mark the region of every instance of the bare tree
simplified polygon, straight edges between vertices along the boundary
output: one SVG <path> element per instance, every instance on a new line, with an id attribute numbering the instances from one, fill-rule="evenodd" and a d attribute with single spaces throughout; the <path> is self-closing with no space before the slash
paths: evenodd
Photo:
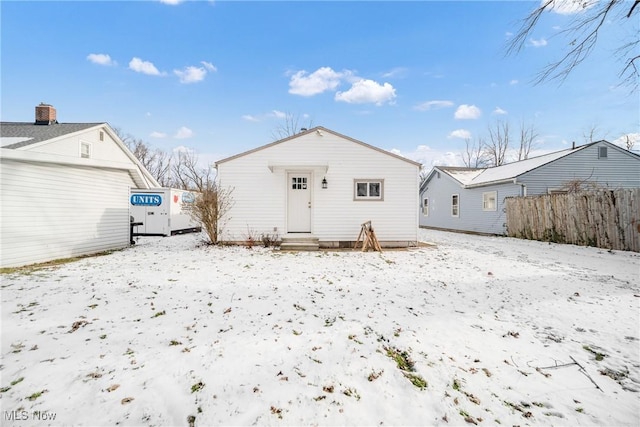
<path id="1" fill-rule="evenodd" d="M 631 139 L 629 135 L 625 135 L 625 148 L 630 151 L 633 150 L 633 149 L 635 145 L 635 139 Z"/>
<path id="2" fill-rule="evenodd" d="M 172 180 L 177 187 L 188 190 L 195 190 L 202 192 L 215 186 L 214 180 L 215 172 L 212 166 L 202 167 L 199 164 L 199 159 L 195 152 L 188 150 L 175 153 L 172 160 L 171 169 Z"/>
<path id="3" fill-rule="evenodd" d="M 210 244 L 218 244 L 223 232 L 225 223 L 228 219 L 228 214 L 233 205 L 232 189 L 221 188 L 216 182 L 213 181 L 196 195 L 196 199 L 192 206 L 191 213 L 192 217 L 202 225 L 210 240 Z"/>
<path id="4" fill-rule="evenodd" d="M 465 166 L 471 168 L 479 168 L 485 166 L 483 150 L 485 143 L 484 138 L 479 138 L 476 140 L 472 141 L 471 138 L 465 138 L 465 150 L 462 154 L 462 159 Z"/>
<path id="5" fill-rule="evenodd" d="M 493 125 L 488 125 L 489 139 L 484 144 L 482 149 L 483 155 L 483 159 L 486 163 L 488 167 L 504 165 L 506 161 L 506 154 L 509 147 L 510 137 L 509 123 L 505 121 L 501 121 L 497 120 Z"/>
<path id="6" fill-rule="evenodd" d="M 602 26 L 609 20 L 613 20 L 633 26 L 638 22 L 631 19 L 632 15 L 640 9 L 640 1 L 618 0 L 593 1 L 589 0 L 564 0 L 565 6 L 574 5 L 576 12 L 570 26 L 556 33 L 568 37 L 569 42 L 564 57 L 548 65 L 539 72 L 535 80 L 536 84 L 551 80 L 564 81 L 574 68 L 583 62 L 595 48 L 599 35 L 606 27 Z M 640 41 L 636 32 L 630 31 L 630 41 L 623 41 L 621 46 L 615 51 L 623 61 L 624 65 L 619 75 L 622 84 L 629 86 L 632 93 L 638 90 L 640 71 L 637 64 L 640 59 L 636 49 Z M 549 12 L 559 5 L 559 0 L 546 0 L 534 10 L 523 20 L 520 28 L 516 34 L 508 43 L 506 49 L 507 55 L 520 53 L 524 46 L 545 12 Z"/>
<path id="7" fill-rule="evenodd" d="M 593 124 L 590 127 L 583 131 L 583 137 L 586 144 L 601 140 L 606 136 L 606 133 L 602 133 L 597 125 Z"/>
<path id="8" fill-rule="evenodd" d="M 278 125 L 272 133 L 272 138 L 274 141 L 286 138 L 295 135 L 300 132 L 304 129 L 308 129 L 313 127 L 313 122 L 310 118 L 306 117 L 300 117 L 300 115 L 290 113 L 286 113 L 284 119 L 284 123 Z M 306 123 L 305 120 L 309 120 Z"/>
<path id="9" fill-rule="evenodd" d="M 524 160 L 528 159 L 530 152 L 535 146 L 535 141 L 538 136 L 538 134 L 533 124 L 527 126 L 523 120 L 520 127 L 520 139 L 518 153 L 518 160 Z"/>
<path id="10" fill-rule="evenodd" d="M 124 143 L 140 162 L 158 182 L 162 186 L 170 187 L 172 183 L 170 172 L 170 158 L 167 153 L 157 148 L 153 149 L 141 139 L 136 138 L 130 134 L 126 134 L 119 128 L 113 128 L 114 132 Z"/>

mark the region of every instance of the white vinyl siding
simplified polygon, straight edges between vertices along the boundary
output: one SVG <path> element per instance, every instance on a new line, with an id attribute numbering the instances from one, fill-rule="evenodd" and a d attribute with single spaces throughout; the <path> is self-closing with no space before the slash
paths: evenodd
<path id="1" fill-rule="evenodd" d="M 233 188 L 233 206 L 224 227 L 223 237 L 224 241 L 242 241 L 248 227 L 259 233 L 274 233 L 275 228 L 281 237 L 286 231 L 288 172 L 311 172 L 311 233 L 321 241 L 356 241 L 363 223 L 371 220 L 379 241 L 417 241 L 419 192 L 418 165 L 414 164 L 325 131 L 321 137 L 314 132 L 272 145 L 217 164 L 220 185 L 224 188 Z M 383 189 L 384 203 L 364 203 L 354 199 L 354 180 L 372 177 L 384 179 Z M 322 178 L 328 181 L 327 189 L 322 189 Z M 273 164 L 282 165 L 270 169 Z"/>
<path id="2" fill-rule="evenodd" d="M 43 163 L 35 163 L 1 159 L 0 197 L 2 201 L 1 212 L 2 222 L 0 226 L 1 239 L 0 266 L 5 267 L 22 265 L 70 257 L 124 247 L 129 244 L 129 215 L 128 202 L 129 190 L 134 184 L 127 171 L 67 166 Z"/>
<path id="3" fill-rule="evenodd" d="M 484 192 L 482 196 L 483 198 L 483 211 L 496 211 L 497 207 L 497 191 L 492 191 L 488 192 Z"/>

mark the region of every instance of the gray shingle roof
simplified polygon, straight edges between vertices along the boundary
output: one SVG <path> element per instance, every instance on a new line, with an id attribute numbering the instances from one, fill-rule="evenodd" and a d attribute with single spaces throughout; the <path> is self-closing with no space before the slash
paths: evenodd
<path id="1" fill-rule="evenodd" d="M 0 122 L 0 138 L 31 138 L 29 139 L 7 145 L 1 148 L 14 149 L 37 143 L 80 131 L 96 126 L 100 125 L 105 123 L 58 123 L 50 125 L 37 125 L 32 122 Z"/>

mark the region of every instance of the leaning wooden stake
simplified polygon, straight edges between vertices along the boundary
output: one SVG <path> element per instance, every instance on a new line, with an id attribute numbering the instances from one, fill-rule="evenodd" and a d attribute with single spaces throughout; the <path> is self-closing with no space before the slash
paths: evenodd
<path id="1" fill-rule="evenodd" d="M 354 249 L 357 249 L 359 244 L 362 238 L 362 251 L 367 251 L 370 247 L 374 250 L 382 252 L 380 244 L 371 225 L 371 220 L 361 224 L 361 229 L 358 237 L 354 246 Z"/>

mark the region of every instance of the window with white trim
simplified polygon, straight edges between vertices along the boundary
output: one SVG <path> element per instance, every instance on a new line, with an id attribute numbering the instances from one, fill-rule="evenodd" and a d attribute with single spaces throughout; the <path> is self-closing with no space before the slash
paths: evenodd
<path id="1" fill-rule="evenodd" d="M 451 213 L 452 217 L 459 217 L 459 195 L 457 194 L 453 194 L 451 200 Z"/>
<path id="2" fill-rule="evenodd" d="M 90 158 L 91 156 L 91 144 L 86 142 L 81 142 L 80 145 L 80 157 L 83 158 Z"/>
<path id="3" fill-rule="evenodd" d="M 497 209 L 497 191 L 492 191 L 490 192 L 484 192 L 483 195 L 483 211 L 496 211 Z"/>
<path id="4" fill-rule="evenodd" d="M 423 207 L 422 205 L 423 215 L 425 216 L 429 216 L 429 200 L 428 198 L 424 198 L 423 201 Z"/>
<path id="5" fill-rule="evenodd" d="M 384 180 L 354 180 L 354 200 L 383 200 L 383 194 Z"/>

